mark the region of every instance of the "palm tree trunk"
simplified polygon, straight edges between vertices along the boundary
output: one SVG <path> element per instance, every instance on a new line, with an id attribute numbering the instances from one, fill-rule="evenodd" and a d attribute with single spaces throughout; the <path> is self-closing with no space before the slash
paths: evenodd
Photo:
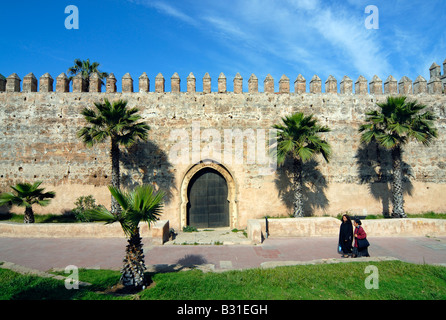
<path id="1" fill-rule="evenodd" d="M 112 186 L 119 189 L 120 187 L 120 166 L 119 168 L 120 154 L 119 147 L 115 139 L 111 138 L 111 151 L 112 173 Z M 111 211 L 114 215 L 115 214 L 119 213 L 120 209 L 119 203 L 117 201 L 112 195 L 111 197 Z"/>
<path id="2" fill-rule="evenodd" d="M 126 248 L 126 256 L 124 260 L 124 264 L 123 268 L 121 272 L 121 282 L 125 287 L 139 289 L 143 287 L 145 283 L 144 278 L 144 272 L 146 268 L 144 261 L 144 257 L 141 239 L 138 227 L 136 230 L 128 240 L 128 244 Z"/>
<path id="3" fill-rule="evenodd" d="M 30 223 L 34 223 L 35 221 L 33 211 L 31 206 L 25 208 L 24 223 L 26 224 Z"/>
<path id="4" fill-rule="evenodd" d="M 294 209 L 294 217 L 303 217 L 304 215 L 303 202 L 303 191 L 302 168 L 302 161 L 299 159 L 294 159 L 295 172 L 294 177 L 293 185 L 294 191 L 294 199 L 293 203 Z"/>
<path id="5" fill-rule="evenodd" d="M 393 209 L 392 216 L 402 218 L 406 217 L 404 210 L 403 188 L 402 181 L 402 151 L 400 145 L 392 149 L 393 175 L 392 187 L 393 203 Z"/>

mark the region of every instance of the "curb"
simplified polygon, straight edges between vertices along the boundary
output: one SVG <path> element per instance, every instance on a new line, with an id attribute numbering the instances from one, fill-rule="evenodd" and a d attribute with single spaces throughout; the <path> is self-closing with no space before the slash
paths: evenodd
<path id="1" fill-rule="evenodd" d="M 393 261 L 402 261 L 394 257 L 385 256 L 381 257 L 369 257 L 347 258 L 338 258 L 320 259 L 305 261 L 270 261 L 261 263 L 260 266 L 263 269 L 273 268 L 277 267 L 286 266 L 307 265 L 330 264 L 346 263 L 365 262 L 370 262 Z"/>
<path id="2" fill-rule="evenodd" d="M 64 281 L 68 279 L 67 277 L 52 274 L 38 270 L 18 265 L 11 262 L 0 261 L 0 268 L 5 269 L 7 269 L 21 274 L 28 275 L 34 275 L 39 277 L 50 278 L 51 278 Z M 88 286 L 92 285 L 90 283 L 78 281 L 79 286 Z M 70 282 L 73 279 L 69 279 Z"/>

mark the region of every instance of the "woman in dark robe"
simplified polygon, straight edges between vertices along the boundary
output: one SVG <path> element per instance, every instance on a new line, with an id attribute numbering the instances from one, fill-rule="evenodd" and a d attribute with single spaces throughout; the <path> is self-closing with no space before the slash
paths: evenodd
<path id="1" fill-rule="evenodd" d="M 343 258 L 349 257 L 352 253 L 353 228 L 352 223 L 350 217 L 346 214 L 345 213 L 342 217 L 342 222 L 340 227 L 339 240 L 339 245 L 343 254 L 342 255 Z"/>

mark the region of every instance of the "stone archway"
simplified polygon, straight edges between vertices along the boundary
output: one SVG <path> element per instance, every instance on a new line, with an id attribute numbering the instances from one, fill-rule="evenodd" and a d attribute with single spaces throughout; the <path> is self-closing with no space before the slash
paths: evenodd
<path id="1" fill-rule="evenodd" d="M 205 160 L 189 168 L 185 175 L 181 184 L 180 194 L 181 198 L 180 213 L 180 228 L 187 226 L 187 206 L 189 202 L 188 195 L 188 189 L 191 182 L 194 176 L 200 171 L 207 168 L 212 169 L 216 171 L 225 179 L 227 184 L 228 194 L 227 198 L 229 210 L 229 226 L 236 229 L 238 220 L 238 215 L 236 193 L 236 189 L 235 182 L 231 173 L 222 165 L 211 160 Z"/>

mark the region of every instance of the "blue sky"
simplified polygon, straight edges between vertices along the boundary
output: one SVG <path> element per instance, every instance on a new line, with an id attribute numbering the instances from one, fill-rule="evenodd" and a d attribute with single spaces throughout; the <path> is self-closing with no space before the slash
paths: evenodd
<path id="1" fill-rule="evenodd" d="M 232 92 L 232 79 L 238 71 L 242 75 L 246 92 L 248 79 L 253 72 L 259 78 L 259 90 L 263 91 L 263 81 L 268 73 L 272 75 L 278 91 L 278 81 L 283 74 L 289 77 L 292 84 L 299 73 L 307 79 L 307 89 L 312 75 L 316 74 L 324 81 L 332 74 L 340 82 L 345 74 L 355 81 L 361 74 L 369 80 L 376 74 L 384 81 L 391 73 L 398 80 L 405 75 L 414 80 L 419 74 L 429 80 L 429 67 L 434 61 L 441 66 L 446 57 L 446 0 L 379 1 L 347 0 L 342 1 L 294 0 L 114 0 L 97 1 L 55 0 L 37 1 L 2 1 L 0 15 L 2 34 L 0 38 L 0 73 L 6 77 L 15 71 L 21 78 L 32 71 L 37 78 L 48 71 L 55 78 L 70 67 L 76 58 L 100 62 L 101 71 L 113 72 L 118 80 L 118 91 L 123 74 L 130 72 L 137 92 L 138 77 L 144 72 L 148 74 L 153 92 L 155 77 L 160 71 L 166 79 L 166 90 L 170 90 L 170 77 L 177 71 L 181 78 L 181 90 L 186 92 L 186 77 L 192 71 L 197 79 L 197 90 L 201 92 L 203 75 L 208 72 L 212 79 L 213 90 L 217 90 L 217 78 L 222 71 L 228 79 L 228 90 Z M 67 5 L 76 5 L 79 11 L 79 29 L 66 29 L 64 22 L 68 15 L 64 12 Z M 363 23 L 370 14 L 364 13 L 367 5 L 375 5 L 379 11 L 379 29 L 367 29 Z"/>

